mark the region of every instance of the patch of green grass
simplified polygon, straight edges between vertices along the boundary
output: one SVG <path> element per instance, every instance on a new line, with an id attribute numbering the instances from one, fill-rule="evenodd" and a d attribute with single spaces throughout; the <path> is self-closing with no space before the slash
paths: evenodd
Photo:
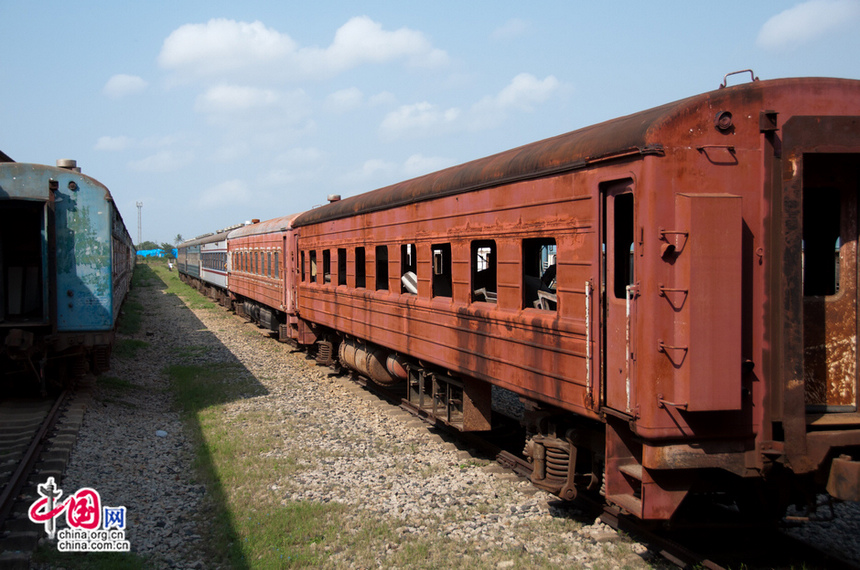
<path id="1" fill-rule="evenodd" d="M 131 335 L 140 331 L 143 313 L 143 305 L 138 301 L 134 299 L 131 293 L 123 305 L 118 321 L 117 330 L 122 334 Z"/>
<path id="2" fill-rule="evenodd" d="M 234 568 L 254 568 L 316 567 L 324 564 L 329 554 L 322 545 L 339 543 L 343 525 L 342 517 L 345 507 L 333 503 L 293 502 L 283 503 L 279 494 L 271 491 L 270 486 L 299 469 L 295 457 L 269 453 L 283 434 L 257 428 L 271 421 L 270 412 L 236 412 L 229 404 L 249 394 L 263 395 L 257 382 L 240 364 L 222 364 L 205 366 L 170 365 L 167 369 L 176 403 L 194 432 L 197 472 L 207 487 L 211 512 L 206 514 L 213 526 L 213 535 L 207 542 L 212 546 L 214 558 L 226 561 Z"/>
<path id="3" fill-rule="evenodd" d="M 139 350 L 150 346 L 148 342 L 135 339 L 121 339 L 116 341 L 112 352 L 114 356 L 121 358 L 128 359 L 135 358 Z"/>
<path id="4" fill-rule="evenodd" d="M 202 346 L 178 346 L 176 347 L 171 347 L 170 352 L 179 358 L 191 358 L 203 356 L 210 350 L 208 347 Z"/>
<path id="5" fill-rule="evenodd" d="M 216 365 L 197 366 L 193 365 L 170 365 L 166 370 L 176 402 L 183 412 L 194 416 L 212 406 L 229 402 L 250 391 L 254 391 L 258 385 L 254 379 L 249 375 L 242 365 L 234 363 L 220 363 Z"/>
<path id="6" fill-rule="evenodd" d="M 344 509 L 337 505 L 306 502 L 297 502 L 259 512 L 252 511 L 243 519 L 239 521 L 238 530 L 247 559 L 252 560 L 254 568 L 320 567 L 329 555 L 317 546 L 336 542 L 340 529 L 337 516 Z"/>

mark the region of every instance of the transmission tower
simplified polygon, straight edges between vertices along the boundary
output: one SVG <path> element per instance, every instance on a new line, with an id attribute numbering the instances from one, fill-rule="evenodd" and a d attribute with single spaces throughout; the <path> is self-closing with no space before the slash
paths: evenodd
<path id="1" fill-rule="evenodd" d="M 143 202 L 139 201 L 136 204 L 138 211 L 138 219 L 137 224 L 138 228 L 137 243 L 138 247 L 142 243 L 141 230 L 142 225 L 141 222 L 142 217 L 141 213 L 142 213 Z"/>

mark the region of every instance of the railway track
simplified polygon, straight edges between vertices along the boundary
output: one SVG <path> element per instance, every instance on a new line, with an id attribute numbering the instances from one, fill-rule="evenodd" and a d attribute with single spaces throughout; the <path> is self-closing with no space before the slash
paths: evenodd
<path id="1" fill-rule="evenodd" d="M 85 410 L 91 398 L 91 389 L 95 378 L 88 378 L 53 398 L 11 397 L 0 400 L 0 569 L 27 568 L 29 559 L 43 533 L 42 529 L 30 521 L 27 515 L 28 508 L 37 497 L 36 486 L 52 476 L 58 483 L 62 477 L 82 422 Z"/>
<path id="2" fill-rule="evenodd" d="M 618 507 L 605 504 L 600 497 L 582 494 L 570 503 L 571 508 L 590 511 L 605 524 L 620 532 L 626 533 L 647 544 L 667 562 L 681 568 L 699 568 L 714 570 L 741 567 L 749 569 L 792 568 L 802 567 L 811 570 L 860 570 L 860 561 L 852 560 L 838 552 L 823 549 L 792 536 L 780 528 L 742 527 L 723 527 L 688 529 L 673 532 L 654 528 L 628 515 Z M 532 472 L 532 465 L 514 450 L 506 449 L 479 434 L 457 431 L 429 417 L 407 401 L 397 389 L 384 388 L 352 373 L 353 380 L 378 396 L 396 404 L 413 415 L 463 441 L 487 457 L 493 457 L 501 466 L 528 480 Z"/>

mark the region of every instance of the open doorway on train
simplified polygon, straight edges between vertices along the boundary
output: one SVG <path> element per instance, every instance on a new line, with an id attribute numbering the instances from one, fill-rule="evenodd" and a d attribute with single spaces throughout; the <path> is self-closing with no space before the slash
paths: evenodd
<path id="1" fill-rule="evenodd" d="M 1 200 L 0 205 L 0 325 L 42 324 L 47 321 L 47 293 L 43 288 L 43 276 L 47 270 L 46 255 L 45 202 L 22 200 Z"/>
<path id="2" fill-rule="evenodd" d="M 805 397 L 806 411 L 813 414 L 857 411 L 858 351 L 858 194 L 860 190 L 860 154 L 834 153 L 804 153 L 802 161 L 803 198 L 802 219 L 803 227 L 801 259 L 803 286 L 803 334 Z"/>
<path id="3" fill-rule="evenodd" d="M 601 260 L 601 291 L 604 325 L 602 333 L 602 405 L 629 415 L 635 379 L 632 355 L 634 349 L 636 301 L 634 254 L 634 205 L 633 180 L 625 179 L 600 184 L 602 205 Z"/>

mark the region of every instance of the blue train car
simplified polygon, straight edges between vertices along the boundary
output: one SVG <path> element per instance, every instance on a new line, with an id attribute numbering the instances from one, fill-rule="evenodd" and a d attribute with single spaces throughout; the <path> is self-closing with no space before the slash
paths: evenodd
<path id="1" fill-rule="evenodd" d="M 107 188 L 95 179 L 80 173 L 72 161 L 57 161 L 62 167 L 20 163 L 0 160 L 0 364 L 4 378 L 26 376 L 36 379 L 44 389 L 49 384 L 64 384 L 68 379 L 89 371 L 98 373 L 108 368 L 117 317 L 130 285 L 135 256 L 132 240 Z"/>

